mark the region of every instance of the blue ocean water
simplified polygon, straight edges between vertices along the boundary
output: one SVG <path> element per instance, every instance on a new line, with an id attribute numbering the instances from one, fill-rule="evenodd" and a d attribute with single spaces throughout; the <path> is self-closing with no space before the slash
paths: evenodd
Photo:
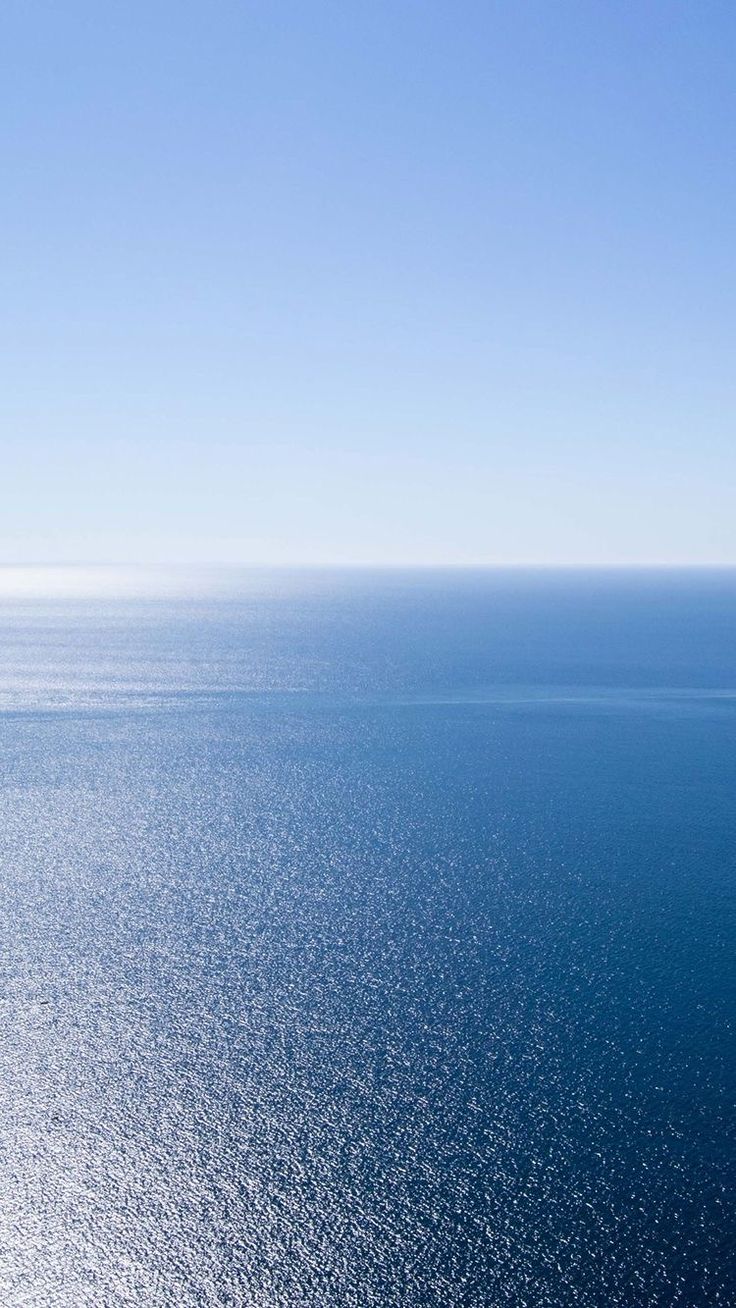
<path id="1" fill-rule="evenodd" d="M 734 889 L 736 854 L 736 573 L 338 573 L 244 574 L 209 592 L 134 599 L 12 598 L 0 602 L 2 1036 L 0 1040 L 0 1300 L 5 1308 L 200 1308 L 394 1308 L 706 1308 L 734 1303 Z"/>

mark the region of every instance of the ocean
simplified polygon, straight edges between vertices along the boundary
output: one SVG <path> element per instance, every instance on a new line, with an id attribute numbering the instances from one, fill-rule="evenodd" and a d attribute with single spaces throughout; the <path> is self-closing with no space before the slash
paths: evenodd
<path id="1" fill-rule="evenodd" d="M 734 1305 L 734 887 L 736 868 L 736 572 L 453 572 L 251 572 L 157 594 L 7 594 L 0 601 L 1 763 L 0 1303 L 6 1308 L 672 1308 Z"/>

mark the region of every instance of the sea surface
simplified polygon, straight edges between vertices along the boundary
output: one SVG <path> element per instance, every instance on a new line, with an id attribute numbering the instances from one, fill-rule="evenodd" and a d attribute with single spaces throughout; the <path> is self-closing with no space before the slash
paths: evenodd
<path id="1" fill-rule="evenodd" d="M 345 572 L 245 573 L 153 594 L 8 588 L 0 603 L 0 1304 L 5 1308 L 696 1308 L 736 1304 L 734 1200 L 734 886 L 736 879 L 736 573 Z"/>

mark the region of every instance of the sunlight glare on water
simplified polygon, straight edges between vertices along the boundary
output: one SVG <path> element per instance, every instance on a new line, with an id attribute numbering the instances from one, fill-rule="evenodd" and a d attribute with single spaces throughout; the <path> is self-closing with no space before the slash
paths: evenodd
<path id="1" fill-rule="evenodd" d="M 591 1308 L 708 1308 L 733 1302 L 732 960 L 736 761 L 735 578 L 724 575 L 240 574 L 182 591 L 108 576 L 5 570 L 1 586 L 3 742 L 0 849 L 3 1034 L 0 1043 L 0 1142 L 4 1172 L 0 1260 L 3 1308 L 224 1307 Z"/>

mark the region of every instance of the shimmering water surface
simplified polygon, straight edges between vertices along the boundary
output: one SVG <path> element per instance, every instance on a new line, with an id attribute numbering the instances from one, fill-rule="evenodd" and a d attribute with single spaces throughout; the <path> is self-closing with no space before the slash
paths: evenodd
<path id="1" fill-rule="evenodd" d="M 112 598 L 7 595 L 0 603 L 2 971 L 0 1301 L 4 1308 L 238 1305 L 331 1308 L 599 1308 L 736 1304 L 733 1261 L 733 918 L 736 847 L 736 577 L 732 574 L 346 574 L 244 576 L 209 594 Z"/>

